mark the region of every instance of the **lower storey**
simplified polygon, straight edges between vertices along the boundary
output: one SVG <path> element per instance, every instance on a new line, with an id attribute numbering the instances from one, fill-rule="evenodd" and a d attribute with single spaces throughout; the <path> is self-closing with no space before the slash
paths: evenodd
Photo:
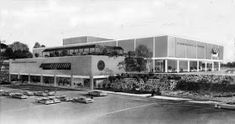
<path id="1" fill-rule="evenodd" d="M 169 59 L 155 59 L 150 61 L 149 67 L 148 69 L 153 72 L 160 72 L 158 73 L 167 72 L 192 72 L 209 71 L 220 71 L 220 66 L 221 62 L 217 60 L 193 60 Z"/>
<path id="2" fill-rule="evenodd" d="M 108 76 L 84 76 L 66 75 L 50 75 L 32 74 L 24 74 L 21 73 L 17 74 L 10 74 L 9 76 L 9 80 L 12 81 L 17 81 L 23 83 L 34 84 L 51 86 L 55 86 L 71 88 L 90 88 L 88 89 L 100 88 L 104 79 L 107 79 Z"/>

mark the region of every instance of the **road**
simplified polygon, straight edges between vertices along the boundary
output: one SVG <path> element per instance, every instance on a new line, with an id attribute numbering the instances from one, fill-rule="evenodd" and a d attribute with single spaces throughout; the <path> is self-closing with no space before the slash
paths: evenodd
<path id="1" fill-rule="evenodd" d="M 46 105 L 38 104 L 34 102 L 35 98 L 31 98 L 24 100 L 15 99 L 4 97 L 0 97 L 0 123 L 3 124 L 223 124 L 235 124 L 235 111 L 224 110 L 218 109 L 214 109 L 213 105 L 199 104 L 191 103 L 187 102 L 160 100 L 148 98 L 142 98 L 138 97 L 109 94 L 109 96 L 105 97 L 94 98 L 95 102 L 91 104 L 71 103 L 63 103 L 51 105 Z M 79 91 L 59 91 L 58 94 L 64 94 L 70 96 L 76 96 L 85 94 L 85 92 Z"/>

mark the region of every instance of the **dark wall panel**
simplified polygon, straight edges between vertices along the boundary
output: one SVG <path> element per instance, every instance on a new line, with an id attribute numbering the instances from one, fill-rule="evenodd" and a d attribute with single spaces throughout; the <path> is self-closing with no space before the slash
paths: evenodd
<path id="1" fill-rule="evenodd" d="M 180 38 L 176 38 L 176 57 L 179 58 L 185 58 L 186 56 L 186 47 L 187 46 L 183 45 L 187 43 L 187 40 L 185 39 Z"/>
<path id="2" fill-rule="evenodd" d="M 195 60 L 196 56 L 196 41 L 191 40 L 187 40 L 186 51 L 186 57 L 189 58 L 194 58 Z"/>
<path id="3" fill-rule="evenodd" d="M 118 42 L 118 46 L 122 47 L 124 50 L 124 52 L 128 53 L 126 52 L 130 51 L 134 51 L 134 39 L 131 39 L 127 40 L 119 40 Z"/>
<path id="4" fill-rule="evenodd" d="M 176 42 L 175 37 L 169 36 L 168 37 L 168 57 L 176 57 Z"/>
<path id="5" fill-rule="evenodd" d="M 155 57 L 167 57 L 167 51 L 168 37 L 166 36 L 161 36 L 159 37 L 155 37 Z"/>
<path id="6" fill-rule="evenodd" d="M 152 54 L 153 56 L 153 37 L 149 37 L 151 38 L 144 38 L 136 39 L 136 49 L 139 45 L 143 45 L 147 47 L 148 49 Z"/>
<path id="7" fill-rule="evenodd" d="M 206 43 L 198 42 L 197 43 L 197 58 L 200 59 L 205 59 L 206 57 Z"/>

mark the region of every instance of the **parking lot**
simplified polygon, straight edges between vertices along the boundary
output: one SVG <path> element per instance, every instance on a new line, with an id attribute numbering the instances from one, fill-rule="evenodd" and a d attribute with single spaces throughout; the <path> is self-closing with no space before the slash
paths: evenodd
<path id="1" fill-rule="evenodd" d="M 94 97 L 95 102 L 90 104 L 75 103 L 67 102 L 57 103 L 59 104 L 46 105 L 35 103 L 35 96 L 23 100 L 19 99 L 15 99 L 1 96 L 0 99 L 0 105 L 1 109 L 0 116 L 0 123 L 3 124 L 44 124 L 93 124 L 93 123 L 98 124 L 142 124 L 146 123 L 151 124 L 161 123 L 162 124 L 188 124 L 192 123 L 207 124 L 217 123 L 218 124 L 225 123 L 230 124 L 235 123 L 235 112 L 227 110 L 215 109 L 212 105 L 189 103 L 188 102 L 160 100 L 148 98 L 143 98 L 131 96 L 126 96 L 120 95 L 110 94 L 106 97 Z M 88 92 L 84 91 L 57 91 L 57 95 L 78 96 L 84 95 Z"/>

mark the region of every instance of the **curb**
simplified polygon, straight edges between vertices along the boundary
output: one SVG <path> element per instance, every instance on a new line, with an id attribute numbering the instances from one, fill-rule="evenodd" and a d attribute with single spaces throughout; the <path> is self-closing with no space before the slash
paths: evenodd
<path id="1" fill-rule="evenodd" d="M 133 96 L 146 98 L 149 97 L 147 98 L 158 99 L 165 100 L 180 101 L 186 101 L 190 103 L 203 104 L 217 104 L 220 103 L 215 101 L 211 101 L 209 100 L 210 101 L 195 100 L 188 98 L 171 97 L 167 96 L 155 96 L 151 97 L 150 98 L 151 94 L 135 94 L 120 92 L 107 91 L 103 90 L 99 90 L 99 91 L 103 91 L 110 94 L 120 95 L 129 96 Z"/>

